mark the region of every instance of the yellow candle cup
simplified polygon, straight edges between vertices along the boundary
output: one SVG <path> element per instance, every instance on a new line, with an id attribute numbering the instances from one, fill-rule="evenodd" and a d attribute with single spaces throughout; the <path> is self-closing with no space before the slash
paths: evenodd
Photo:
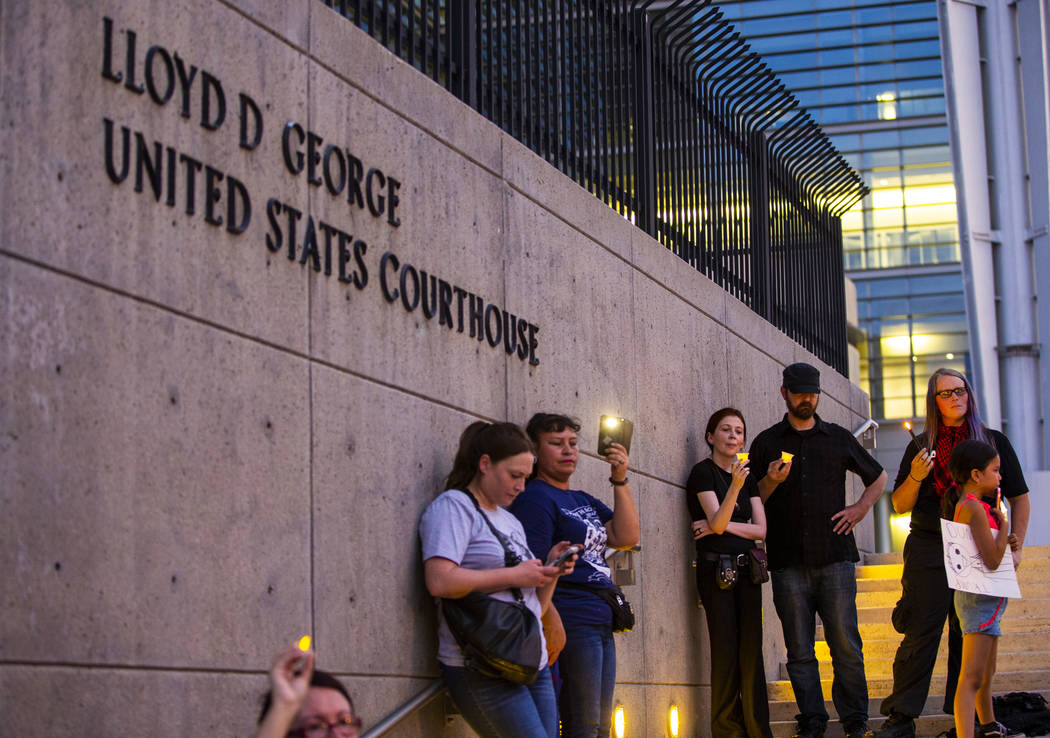
<path id="1" fill-rule="evenodd" d="M 744 462 L 748 461 L 749 457 L 749 453 L 746 452 L 736 453 L 737 458 L 740 462 Z"/>
<path id="2" fill-rule="evenodd" d="M 791 462 L 793 458 L 793 454 L 786 452 L 781 452 L 781 458 L 782 462 L 786 464 Z"/>
<path id="3" fill-rule="evenodd" d="M 297 645 L 298 649 L 303 652 L 308 652 L 311 646 L 311 637 L 308 635 L 304 635 L 298 640 Z"/>

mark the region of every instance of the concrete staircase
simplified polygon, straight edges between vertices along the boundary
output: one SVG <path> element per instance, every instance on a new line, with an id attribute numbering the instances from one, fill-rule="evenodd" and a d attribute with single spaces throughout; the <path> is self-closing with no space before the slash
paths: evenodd
<path id="1" fill-rule="evenodd" d="M 1023 599 L 1011 601 L 1003 619 L 996 675 L 993 686 L 996 695 L 1016 691 L 1038 692 L 1050 701 L 1050 546 L 1026 547 L 1019 577 Z M 863 642 L 870 701 L 870 727 L 877 728 L 884 719 L 880 712 L 881 701 L 892 690 L 892 662 L 902 636 L 894 631 L 890 622 L 892 610 L 901 593 L 902 558 L 900 554 L 869 554 L 857 569 L 859 626 Z M 941 712 L 946 678 L 947 637 L 944 633 L 928 700 L 916 726 L 918 736 L 935 736 L 953 725 L 951 717 Z M 771 726 L 775 737 L 792 736 L 797 708 L 785 664 L 780 665 L 780 680 L 768 683 Z M 823 638 L 823 629 L 818 624 L 816 648 L 827 710 L 832 717 L 827 734 L 829 738 L 842 735 L 831 699 L 832 667 L 827 645 Z"/>

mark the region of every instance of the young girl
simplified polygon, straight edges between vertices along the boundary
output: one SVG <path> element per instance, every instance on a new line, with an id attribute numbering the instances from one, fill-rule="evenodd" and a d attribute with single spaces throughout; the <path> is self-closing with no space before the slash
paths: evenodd
<path id="1" fill-rule="evenodd" d="M 974 738 L 973 717 L 975 706 L 980 724 L 979 735 L 983 738 L 1000 738 L 1009 734 L 1007 729 L 994 718 L 991 684 L 996 665 L 997 639 L 1001 634 L 1000 621 L 1007 602 L 1005 598 L 956 590 L 954 594 L 954 601 L 963 634 L 962 669 L 954 702 L 955 727 L 958 738 Z M 945 493 L 942 502 L 942 516 L 969 525 L 981 559 L 987 569 L 997 569 L 1008 546 L 1009 528 L 1001 511 L 980 499 L 995 492 L 1000 485 L 1000 460 L 995 447 L 981 441 L 965 440 L 956 445 L 950 455 L 948 469 L 954 483 Z"/>

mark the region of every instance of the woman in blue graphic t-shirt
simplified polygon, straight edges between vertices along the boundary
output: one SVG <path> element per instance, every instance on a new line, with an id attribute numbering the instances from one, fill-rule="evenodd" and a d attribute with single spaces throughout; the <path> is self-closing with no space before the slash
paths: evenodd
<path id="1" fill-rule="evenodd" d="M 612 510 L 587 492 L 570 488 L 570 478 L 578 463 L 578 422 L 564 415 L 541 413 L 533 416 L 525 429 L 536 448 L 535 474 L 509 509 L 522 522 L 531 550 L 549 550 L 555 542 L 565 540 L 584 546 L 573 573 L 562 578 L 554 593 L 552 606 L 564 626 L 566 642 L 558 662 L 562 684 L 558 705 L 564 738 L 604 736 L 609 735 L 615 674 L 615 657 L 610 606 L 596 592 L 614 586 L 604 557 L 608 546 L 616 549 L 633 547 L 639 539 L 639 518 L 627 479 L 629 458 L 625 447 L 614 443 L 605 457 L 610 465 L 614 502 Z"/>

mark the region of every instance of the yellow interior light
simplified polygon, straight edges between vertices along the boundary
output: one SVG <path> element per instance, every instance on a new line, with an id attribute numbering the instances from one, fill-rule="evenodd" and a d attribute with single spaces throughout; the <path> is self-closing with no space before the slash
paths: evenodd
<path id="1" fill-rule="evenodd" d="M 624 706 L 621 704 L 616 707 L 614 714 L 614 735 L 618 738 L 622 738 L 626 735 L 625 726 L 625 713 Z"/>
<path id="2" fill-rule="evenodd" d="M 678 738 L 679 734 L 679 710 L 677 705 L 672 704 L 669 710 L 668 721 L 669 733 L 672 738 Z"/>
<path id="3" fill-rule="evenodd" d="M 897 118 L 897 114 L 896 95 L 892 92 L 884 92 L 876 95 L 878 107 L 878 118 L 884 120 L 893 120 Z"/>
<path id="4" fill-rule="evenodd" d="M 297 646 L 300 651 L 305 653 L 310 650 L 311 644 L 311 637 L 308 635 L 304 635 L 297 641 Z"/>

